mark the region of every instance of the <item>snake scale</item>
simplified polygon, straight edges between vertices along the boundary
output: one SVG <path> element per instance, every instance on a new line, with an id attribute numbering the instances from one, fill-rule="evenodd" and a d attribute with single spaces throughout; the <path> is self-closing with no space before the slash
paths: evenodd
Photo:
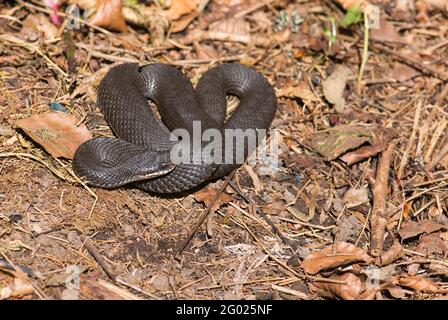
<path id="1" fill-rule="evenodd" d="M 276 96 L 272 87 L 262 74 L 251 68 L 235 63 L 222 64 L 207 71 L 198 82 L 195 88 L 184 74 L 174 67 L 166 64 L 151 64 L 141 67 L 133 62 L 112 67 L 99 84 L 97 102 L 116 138 L 106 137 L 98 137 L 85 142 L 76 151 L 73 161 L 73 168 L 77 175 L 85 177 L 92 186 L 106 188 L 115 188 L 129 184 L 150 192 L 168 194 L 183 192 L 194 188 L 210 180 L 223 177 L 240 164 L 233 162 L 223 164 L 206 162 L 182 163 L 173 164 L 170 151 L 177 142 L 170 134 L 176 129 L 183 129 L 193 134 L 195 122 L 200 123 L 202 134 L 208 129 L 215 129 L 224 134 L 229 130 L 257 130 L 269 128 L 277 108 Z M 236 95 L 239 99 L 239 105 L 226 121 L 227 95 Z M 153 113 L 148 103 L 149 98 L 158 108 L 160 117 Z M 244 158 L 255 148 L 244 144 Z M 201 141 L 200 148 L 192 153 L 203 150 L 207 143 Z"/>

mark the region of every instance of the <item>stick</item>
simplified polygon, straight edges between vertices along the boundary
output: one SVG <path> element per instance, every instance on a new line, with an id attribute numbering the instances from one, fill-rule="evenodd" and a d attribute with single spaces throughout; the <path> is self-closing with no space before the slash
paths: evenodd
<path id="1" fill-rule="evenodd" d="M 382 152 L 378 163 L 375 182 L 371 183 L 371 187 L 373 196 L 373 206 L 370 220 L 371 226 L 371 254 L 376 257 L 380 255 L 383 249 L 384 241 L 384 237 L 386 230 L 388 216 L 386 202 L 388 187 L 388 181 L 390 165 L 392 159 L 392 155 L 395 148 L 395 141 L 389 143 L 388 148 Z"/>
<path id="2" fill-rule="evenodd" d="M 188 235 L 179 247 L 178 254 L 179 255 L 181 255 L 192 238 L 208 215 L 210 211 L 224 190 L 230 182 L 230 180 L 234 177 L 236 170 L 233 170 L 228 176 L 225 181 L 215 195 L 215 196 L 211 202 L 200 216 L 198 220 Z"/>

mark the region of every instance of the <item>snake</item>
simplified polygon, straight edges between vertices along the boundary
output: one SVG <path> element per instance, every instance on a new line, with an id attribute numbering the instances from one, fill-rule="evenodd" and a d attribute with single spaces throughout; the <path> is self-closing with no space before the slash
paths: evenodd
<path id="1" fill-rule="evenodd" d="M 169 64 L 155 63 L 141 66 L 137 63 L 124 63 L 111 68 L 99 83 L 97 95 L 97 103 L 115 137 L 100 136 L 89 140 L 80 145 L 74 154 L 72 166 L 75 173 L 93 187 L 111 189 L 129 185 L 151 192 L 161 194 L 173 194 L 185 192 L 227 175 L 241 164 L 234 159 L 230 161 L 213 162 L 199 157 L 199 161 L 172 161 L 173 148 L 180 143 L 193 143 L 194 130 L 200 125 L 199 134 L 203 134 L 209 129 L 224 135 L 233 130 L 242 133 L 252 130 L 263 133 L 259 136 L 263 138 L 274 118 L 277 107 L 277 101 L 274 89 L 265 76 L 253 68 L 237 63 L 224 63 L 214 67 L 205 72 L 194 87 L 188 77 L 175 67 Z M 223 157 L 225 146 L 236 147 L 234 142 L 223 138 L 220 146 L 217 141 L 211 156 Z M 215 139 L 208 141 L 201 141 L 189 151 L 192 160 Z M 244 140 L 242 144 L 244 160 L 260 143 L 259 139 L 253 146 Z M 227 107 L 229 96 L 236 96 L 240 101 L 229 117 Z M 179 129 L 188 136 L 173 136 Z"/>

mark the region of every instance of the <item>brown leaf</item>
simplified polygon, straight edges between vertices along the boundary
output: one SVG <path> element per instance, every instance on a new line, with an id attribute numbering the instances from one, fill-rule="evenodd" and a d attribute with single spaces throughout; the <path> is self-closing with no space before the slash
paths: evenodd
<path id="1" fill-rule="evenodd" d="M 356 148 L 367 142 L 371 143 L 372 139 L 372 136 L 368 128 L 359 126 L 337 126 L 337 127 L 321 132 L 315 134 L 310 143 L 312 148 L 322 155 L 328 160 L 334 160 L 344 153 L 348 151 Z"/>
<path id="2" fill-rule="evenodd" d="M 343 199 L 344 204 L 346 204 L 348 208 L 352 208 L 360 205 L 369 201 L 368 192 L 367 188 L 363 187 L 364 188 L 352 188 L 350 189 L 344 194 Z"/>
<path id="3" fill-rule="evenodd" d="M 286 86 L 281 87 L 277 92 L 277 97 L 299 98 L 300 99 L 306 103 L 309 104 L 314 101 L 315 101 L 319 100 L 317 98 L 310 89 L 308 83 L 305 81 L 301 81 L 298 85 L 290 84 Z"/>
<path id="4" fill-rule="evenodd" d="M 372 157 L 383 151 L 387 147 L 389 142 L 395 137 L 397 133 L 395 130 L 383 128 L 380 128 L 372 133 L 372 145 L 363 146 L 353 151 L 348 152 L 339 158 L 349 165 L 351 165 L 370 157 Z"/>
<path id="5" fill-rule="evenodd" d="M 202 202 L 208 207 L 214 198 L 218 190 L 211 185 L 208 185 L 208 186 L 198 191 L 194 194 L 196 201 L 201 202 Z M 232 200 L 232 196 L 228 195 L 227 193 L 223 192 L 219 197 L 215 204 L 211 209 L 216 210 L 224 204 L 228 203 Z"/>
<path id="6" fill-rule="evenodd" d="M 351 75 L 351 71 L 346 66 L 342 65 L 337 65 L 334 70 L 332 74 L 322 83 L 323 92 L 325 97 L 330 103 L 334 104 L 336 111 L 340 113 L 344 112 L 345 104 L 345 99 L 343 95 L 347 80 Z"/>
<path id="7" fill-rule="evenodd" d="M 423 233 L 428 234 L 441 230 L 447 230 L 448 226 L 441 224 L 435 222 L 430 220 L 424 220 L 417 222 L 411 220 L 404 224 L 403 226 L 398 232 L 402 240 L 414 237 Z"/>
<path id="8" fill-rule="evenodd" d="M 441 289 L 437 284 L 426 278 L 425 278 L 418 276 L 404 276 L 406 277 L 401 277 L 399 280 L 399 284 L 402 286 L 406 287 L 411 288 L 417 291 L 429 293 L 444 293 L 448 292 L 448 290 L 446 289 Z"/>
<path id="9" fill-rule="evenodd" d="M 334 283 L 326 282 L 315 282 L 310 285 L 310 289 L 313 291 L 320 290 L 325 291 L 331 295 L 339 298 L 345 300 L 356 300 L 365 289 L 365 285 L 361 279 L 352 273 L 348 272 L 341 275 L 333 275 L 329 278 L 332 280 L 336 280 L 345 282 L 345 284 Z"/>
<path id="10" fill-rule="evenodd" d="M 128 30 L 122 11 L 122 4 L 121 0 L 96 0 L 96 12 L 89 22 L 94 25 L 122 32 L 127 32 Z"/>
<path id="11" fill-rule="evenodd" d="M 196 9 L 197 4 L 196 0 L 172 0 L 171 6 L 170 6 L 169 10 L 165 11 L 165 16 L 172 21 L 178 19 L 184 15 L 190 14 L 192 12 Z"/>
<path id="12" fill-rule="evenodd" d="M 393 79 L 397 80 L 399 82 L 404 82 L 413 78 L 418 75 L 420 75 L 420 73 L 413 68 L 407 65 L 399 63 L 396 63 L 390 73 L 390 77 Z"/>
<path id="13" fill-rule="evenodd" d="M 58 28 L 50 22 L 46 16 L 42 14 L 29 14 L 23 22 L 22 28 L 20 33 L 24 38 L 28 40 L 33 41 L 37 40 L 38 36 L 41 34 L 43 34 L 45 40 L 52 40 L 56 38 L 58 32 Z"/>
<path id="14" fill-rule="evenodd" d="M 372 29 L 370 30 L 370 34 L 372 39 L 380 42 L 382 42 L 406 43 L 404 40 L 395 28 L 395 26 L 384 18 L 383 17 L 380 21 L 380 25 L 378 29 Z"/>
<path id="15" fill-rule="evenodd" d="M 173 33 L 176 33 L 184 31 L 190 24 L 198 15 L 198 14 L 195 10 L 187 15 L 182 16 L 181 18 L 172 22 L 171 25 L 170 31 Z"/>
<path id="16" fill-rule="evenodd" d="M 21 298 L 25 296 L 30 295 L 34 292 L 34 289 L 28 279 L 24 278 L 20 278 L 16 277 L 9 285 L 5 287 L 0 289 L 0 300 L 3 300 L 11 298 Z"/>
<path id="17" fill-rule="evenodd" d="M 77 148 L 84 142 L 92 138 L 92 137 L 86 126 L 83 124 L 76 128 L 77 119 L 72 115 L 59 112 L 53 112 L 44 114 L 34 115 L 28 118 L 17 121 L 16 125 L 21 128 L 24 132 L 40 145 L 51 155 L 55 157 L 63 157 L 68 159 L 72 159 Z"/>
<path id="18" fill-rule="evenodd" d="M 349 243 L 343 242 L 337 242 L 333 245 L 329 246 L 322 251 L 314 252 L 307 256 L 302 263 L 301 266 L 305 271 L 311 274 L 316 274 L 320 271 L 330 269 L 360 261 L 363 262 L 367 262 L 372 261 L 371 257 L 361 249 Z"/>
<path id="19" fill-rule="evenodd" d="M 443 233 L 439 232 L 431 234 L 427 235 L 426 235 L 421 238 L 417 247 L 414 251 L 420 252 L 426 254 L 431 254 L 436 253 L 442 255 L 444 255 L 447 251 L 448 253 L 448 241 L 444 240 L 442 237 Z"/>

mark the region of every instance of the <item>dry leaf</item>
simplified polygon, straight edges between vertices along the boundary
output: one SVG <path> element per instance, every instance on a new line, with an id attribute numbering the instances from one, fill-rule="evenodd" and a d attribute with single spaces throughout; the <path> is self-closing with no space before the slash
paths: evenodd
<path id="1" fill-rule="evenodd" d="M 355 246 L 352 244 L 344 242 L 337 242 L 333 245 L 329 246 L 322 251 L 314 252 L 307 256 L 302 263 L 301 266 L 308 274 L 316 274 L 320 271 L 334 268 L 356 262 L 368 262 L 372 261 L 372 258 L 360 248 Z"/>
<path id="2" fill-rule="evenodd" d="M 405 43 L 404 39 L 401 36 L 395 28 L 395 26 L 384 18 L 380 19 L 380 24 L 379 28 L 370 30 L 370 35 L 372 39 L 381 42 Z"/>
<path id="3" fill-rule="evenodd" d="M 403 226 L 398 232 L 402 240 L 414 237 L 423 233 L 428 234 L 441 230 L 447 230 L 448 226 L 441 224 L 435 222 L 430 220 L 424 220 L 417 222 L 411 220 L 406 223 Z"/>
<path id="4" fill-rule="evenodd" d="M 128 31 L 122 11 L 122 5 L 121 0 L 97 0 L 95 5 L 96 9 L 95 15 L 91 18 L 90 23 L 100 27 L 111 29 L 117 31 L 126 32 Z"/>
<path id="5" fill-rule="evenodd" d="M 343 113 L 345 106 L 345 99 L 343 95 L 347 80 L 348 80 L 351 75 L 351 71 L 346 66 L 342 65 L 337 65 L 334 70 L 332 74 L 322 83 L 323 92 L 326 99 L 335 106 L 335 110 L 340 113 Z"/>
<path id="6" fill-rule="evenodd" d="M 365 289 L 365 285 L 361 279 L 352 273 L 345 273 L 341 275 L 334 275 L 329 278 L 332 280 L 336 280 L 345 282 L 345 284 L 334 283 L 326 282 L 315 282 L 310 285 L 310 289 L 313 291 L 316 291 L 316 289 L 328 292 L 331 295 L 339 298 L 345 300 L 356 300 Z"/>
<path id="7" fill-rule="evenodd" d="M 443 233 L 439 232 L 423 236 L 420 240 L 418 245 L 415 250 L 415 251 L 420 252 L 426 254 L 432 254 L 436 253 L 437 254 L 444 255 L 447 251 L 448 253 L 448 241 L 444 240 L 442 237 Z"/>
<path id="8" fill-rule="evenodd" d="M 213 187 L 214 186 L 209 185 L 208 186 L 200 190 L 194 194 L 196 201 L 201 202 L 202 202 L 208 207 L 214 198 L 217 193 L 218 190 Z M 232 200 L 231 196 L 224 192 L 219 196 L 219 197 L 212 209 L 215 210 Z"/>
<path id="9" fill-rule="evenodd" d="M 439 9 L 441 9 L 447 11 L 448 11 L 448 0 L 421 0 L 428 4 L 433 6 Z"/>
<path id="10" fill-rule="evenodd" d="M 448 292 L 448 290 L 446 289 L 441 289 L 437 284 L 426 278 L 425 278 L 418 276 L 404 276 L 406 277 L 401 277 L 399 280 L 399 284 L 402 286 L 414 289 L 415 290 L 420 292 L 433 293 L 444 293 Z"/>
<path id="11" fill-rule="evenodd" d="M 170 29 L 171 33 L 176 33 L 184 31 L 190 24 L 198 15 L 199 14 L 195 11 L 194 11 L 187 15 L 185 15 L 179 19 L 174 21 L 171 23 L 171 27 Z"/>
<path id="12" fill-rule="evenodd" d="M 34 290 L 34 289 L 30 282 L 25 278 L 26 279 L 18 278 L 16 277 L 9 285 L 5 287 L 0 289 L 0 300 L 3 300 L 11 298 L 21 298 L 25 296 L 33 294 Z"/>
<path id="13" fill-rule="evenodd" d="M 50 22 L 46 16 L 42 14 L 29 14 L 23 22 L 21 31 L 20 32 L 23 37 L 28 40 L 33 41 L 37 40 L 40 34 L 43 34 L 45 40 L 52 40 L 56 38 L 58 32 L 58 28 Z"/>
<path id="14" fill-rule="evenodd" d="M 347 208 L 352 208 L 360 205 L 369 201 L 368 192 L 367 188 L 361 188 L 357 189 L 355 188 L 351 188 L 345 193 L 343 197 L 343 201 L 347 206 Z"/>
<path id="15" fill-rule="evenodd" d="M 319 100 L 317 98 L 310 89 L 308 84 L 306 81 L 302 81 L 297 85 L 293 85 L 293 84 L 281 87 L 281 88 L 277 90 L 277 97 L 299 98 L 300 99 L 304 102 L 308 104 L 311 104 L 311 102 Z"/>
<path id="16" fill-rule="evenodd" d="M 372 132 L 372 144 L 367 146 L 363 146 L 353 151 L 348 152 L 339 158 L 349 165 L 351 165 L 370 157 L 372 157 L 383 151 L 387 147 L 389 142 L 395 137 L 397 133 L 395 130 L 383 128 L 379 128 L 379 129 Z"/>
<path id="17" fill-rule="evenodd" d="M 164 13 L 166 17 L 172 21 L 178 19 L 184 15 L 190 14 L 192 12 L 196 9 L 197 5 L 197 4 L 196 0 L 172 0 L 172 2 L 170 8 Z"/>
<path id="18" fill-rule="evenodd" d="M 35 115 L 28 118 L 17 121 L 16 125 L 21 128 L 24 132 L 40 145 L 51 155 L 55 157 L 63 157 L 68 159 L 72 159 L 77 148 L 84 142 L 92 138 L 90 133 L 84 124 L 83 124 L 76 128 L 77 119 L 72 115 L 60 112 L 55 112 L 51 113 Z"/>
<path id="19" fill-rule="evenodd" d="M 391 78 L 396 80 L 399 82 L 404 82 L 413 78 L 418 75 L 420 75 L 420 73 L 413 68 L 401 63 L 396 63 L 391 71 L 390 76 Z"/>
<path id="20" fill-rule="evenodd" d="M 359 126 L 339 126 L 331 129 L 316 133 L 310 143 L 312 148 L 330 161 L 335 159 L 344 153 L 348 151 L 356 148 L 367 142 L 371 143 L 372 139 L 372 136 L 368 128 Z"/>

